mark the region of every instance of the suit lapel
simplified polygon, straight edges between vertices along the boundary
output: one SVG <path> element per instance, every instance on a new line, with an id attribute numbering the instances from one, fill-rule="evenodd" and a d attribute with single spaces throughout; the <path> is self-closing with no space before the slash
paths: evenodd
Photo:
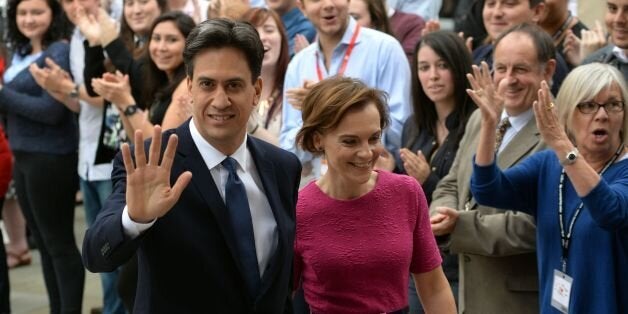
<path id="1" fill-rule="evenodd" d="M 177 131 L 179 135 L 179 144 L 177 150 L 182 158 L 185 169 L 190 171 L 193 175 L 190 186 L 194 188 L 199 195 L 204 199 L 209 209 L 218 223 L 218 225 L 233 258 L 240 272 L 242 271 L 238 256 L 230 220 L 226 207 L 217 187 L 206 164 L 192 139 L 189 127 L 190 119 L 188 122 L 179 127 Z M 173 178 L 178 175 L 180 174 L 172 174 Z"/>
<path id="2" fill-rule="evenodd" d="M 276 251 L 272 255 L 269 261 L 270 268 L 264 272 L 262 279 L 262 286 L 258 295 L 258 299 L 262 296 L 271 285 L 275 276 L 279 270 L 279 263 L 286 251 L 283 240 L 287 238 L 283 235 L 286 231 L 286 216 L 283 212 L 282 202 L 279 197 L 277 179 L 275 173 L 274 166 L 265 155 L 264 149 L 257 143 L 255 139 L 248 137 L 247 146 L 252 156 L 263 186 L 264 191 L 276 221 L 278 230 L 278 243 Z"/>
<path id="3" fill-rule="evenodd" d="M 528 123 L 521 129 L 498 156 L 497 163 L 500 169 L 507 169 L 519 161 L 531 151 L 538 143 L 540 134 L 536 126 L 536 120 L 533 116 Z"/>
<path id="4" fill-rule="evenodd" d="M 535 117 L 532 117 L 528 123 L 523 127 L 507 145 L 497 157 L 497 164 L 500 169 L 506 169 L 514 165 L 528 154 L 538 143 L 540 139 L 540 134 L 536 126 L 536 122 Z M 474 208 L 478 204 L 473 196 L 469 202 L 470 208 Z M 465 186 L 468 189 L 464 195 L 470 195 L 470 183 Z M 473 146 L 477 148 L 478 137 L 477 137 Z M 472 164 L 468 166 L 472 168 Z M 471 174 L 469 171 L 469 178 Z"/>

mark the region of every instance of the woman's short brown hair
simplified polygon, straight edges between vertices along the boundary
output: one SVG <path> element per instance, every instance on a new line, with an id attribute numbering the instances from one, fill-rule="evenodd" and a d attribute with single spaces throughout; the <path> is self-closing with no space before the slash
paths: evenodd
<path id="1" fill-rule="evenodd" d="M 322 135 L 335 128 L 339 125 L 343 117 L 349 112 L 355 110 L 360 110 L 370 103 L 374 104 L 379 112 L 380 118 L 380 125 L 383 131 L 388 126 L 389 122 L 389 118 L 386 94 L 379 90 L 369 87 L 359 80 L 345 77 L 335 76 L 317 83 L 306 96 L 302 105 L 302 115 L 303 125 L 296 137 L 296 141 L 301 145 L 304 150 L 314 154 L 319 154 L 321 153 L 314 143 L 314 135 L 318 133 Z"/>

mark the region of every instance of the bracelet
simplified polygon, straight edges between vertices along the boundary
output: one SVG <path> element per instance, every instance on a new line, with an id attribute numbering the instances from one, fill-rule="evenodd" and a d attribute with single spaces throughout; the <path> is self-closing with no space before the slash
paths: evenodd
<path id="1" fill-rule="evenodd" d="M 248 133 L 251 134 L 251 135 L 255 133 L 259 127 L 259 123 L 257 123 L 255 127 Z"/>

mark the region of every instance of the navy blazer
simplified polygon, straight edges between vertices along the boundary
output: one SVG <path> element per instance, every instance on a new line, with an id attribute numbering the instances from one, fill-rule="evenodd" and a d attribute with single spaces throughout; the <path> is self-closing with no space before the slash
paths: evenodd
<path id="1" fill-rule="evenodd" d="M 124 264 L 137 250 L 138 256 L 138 282 L 134 313 L 287 313 L 292 311 L 291 298 L 293 247 L 295 228 L 295 209 L 301 170 L 301 166 L 295 155 L 253 137 L 248 136 L 247 145 L 259 173 L 265 192 L 275 217 L 279 235 L 278 246 L 262 279 L 261 293 L 253 300 L 247 293 L 237 256 L 234 237 L 224 203 L 207 167 L 191 137 L 188 121 L 178 128 L 164 132 L 162 143 L 167 143 L 167 138 L 172 134 L 178 134 L 179 142 L 170 177 L 172 185 L 181 173 L 190 170 L 194 176 L 173 208 L 138 238 L 131 240 L 123 232 L 121 217 L 125 203 L 126 174 L 121 154 L 116 155 L 112 174 L 113 192 L 95 222 L 87 231 L 83 245 L 83 259 L 87 269 L 93 272 L 109 272 Z M 149 146 L 150 139 L 144 145 Z"/>

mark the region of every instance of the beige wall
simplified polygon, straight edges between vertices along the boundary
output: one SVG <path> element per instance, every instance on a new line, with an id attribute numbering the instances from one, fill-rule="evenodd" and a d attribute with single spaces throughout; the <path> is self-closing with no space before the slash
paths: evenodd
<path id="1" fill-rule="evenodd" d="M 577 0 L 577 16 L 587 27 L 592 28 L 596 25 L 594 22 L 596 19 L 600 21 L 604 27 L 604 16 L 606 12 L 606 0 Z"/>

